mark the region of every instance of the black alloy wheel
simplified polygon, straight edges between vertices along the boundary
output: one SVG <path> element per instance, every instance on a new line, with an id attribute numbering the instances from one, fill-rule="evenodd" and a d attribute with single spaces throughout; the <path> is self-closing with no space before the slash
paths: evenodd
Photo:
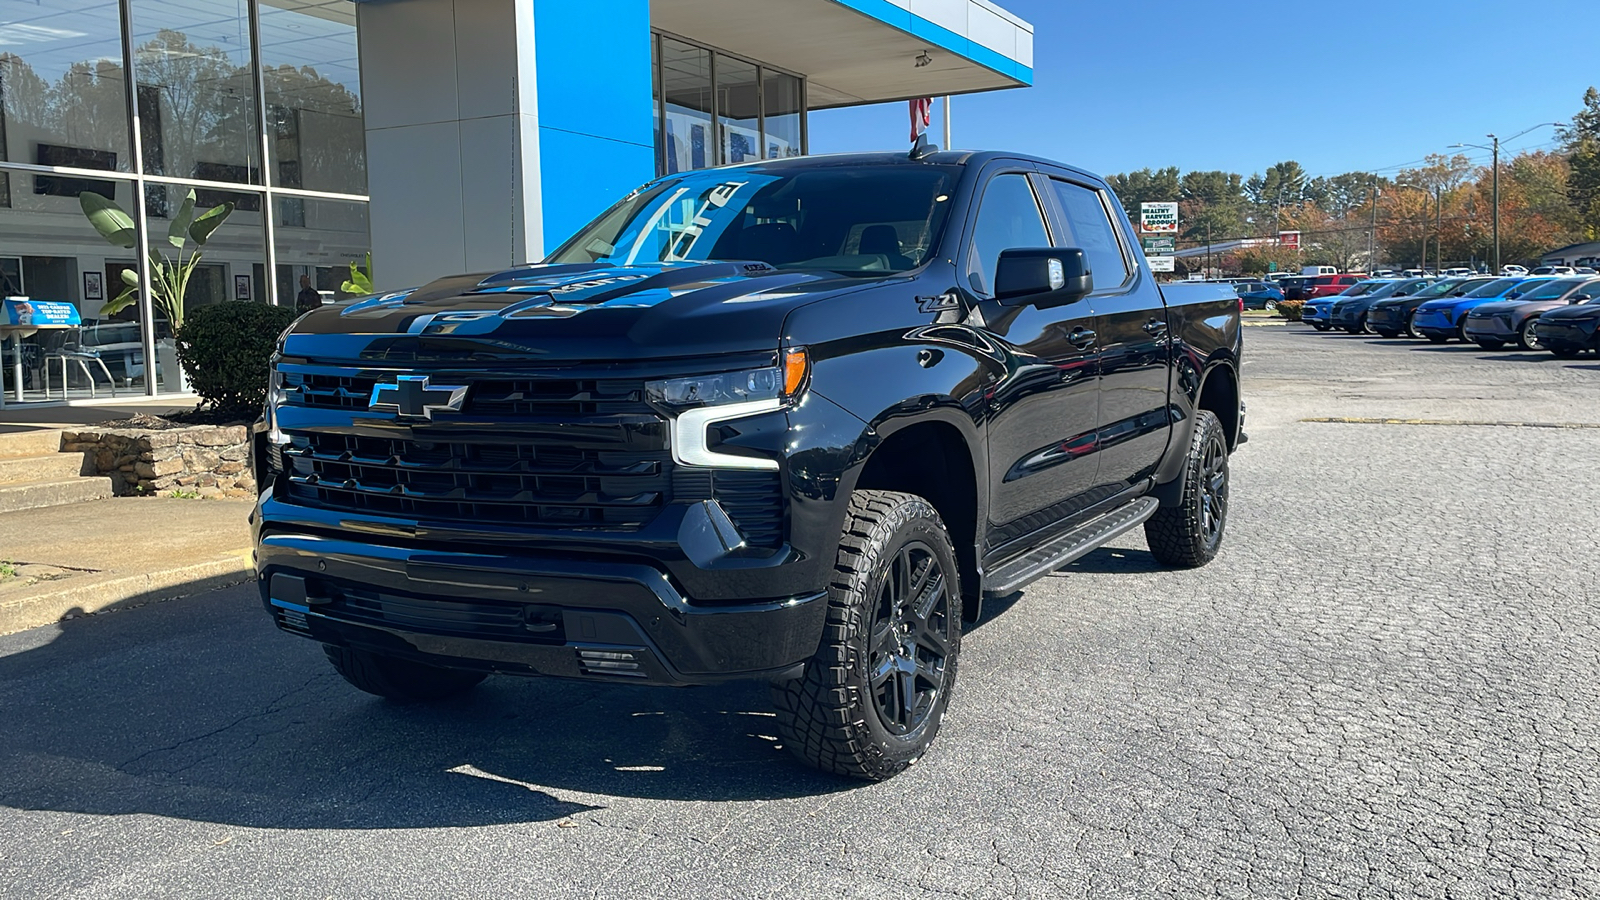
<path id="1" fill-rule="evenodd" d="M 928 751 L 942 723 L 957 677 L 962 626 L 963 596 L 955 547 L 936 509 L 921 496 L 878 490 L 852 491 L 827 598 L 826 620 L 820 644 L 799 677 L 772 683 L 771 691 L 783 745 L 803 761 L 825 772 L 876 781 L 892 777 L 916 762 Z"/>
<path id="2" fill-rule="evenodd" d="M 948 581 L 934 550 L 923 542 L 912 542 L 901 547 L 890 567 L 877 599 L 869 646 L 869 672 L 874 704 L 882 723 L 892 734 L 905 735 L 917 729 L 934 709 L 944 689 L 949 650 L 948 637 L 950 611 Z"/>
<path id="3" fill-rule="evenodd" d="M 1227 436 L 1218 417 L 1207 409 L 1197 413 L 1183 476 L 1182 494 L 1177 505 L 1160 507 L 1145 523 L 1146 540 L 1152 555 L 1164 565 L 1180 568 L 1193 568 L 1209 563 L 1219 551 L 1226 525 L 1229 506 L 1229 450 Z"/>

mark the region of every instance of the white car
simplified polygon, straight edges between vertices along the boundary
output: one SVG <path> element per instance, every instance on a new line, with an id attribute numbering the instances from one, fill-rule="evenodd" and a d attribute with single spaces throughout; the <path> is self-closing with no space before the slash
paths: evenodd
<path id="1" fill-rule="evenodd" d="M 1524 266 L 1512 264 L 1502 266 L 1500 275 L 1505 276 L 1527 276 L 1529 270 Z"/>

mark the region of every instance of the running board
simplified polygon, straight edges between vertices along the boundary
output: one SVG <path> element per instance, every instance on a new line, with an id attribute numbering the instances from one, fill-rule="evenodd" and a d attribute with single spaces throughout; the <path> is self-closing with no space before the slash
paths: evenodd
<path id="1" fill-rule="evenodd" d="M 985 596 L 996 597 L 1008 595 L 1091 552 L 1145 522 L 1160 506 L 1154 497 L 1145 496 L 1136 499 L 1072 530 L 1027 553 L 1012 560 L 985 575 L 983 591 Z"/>

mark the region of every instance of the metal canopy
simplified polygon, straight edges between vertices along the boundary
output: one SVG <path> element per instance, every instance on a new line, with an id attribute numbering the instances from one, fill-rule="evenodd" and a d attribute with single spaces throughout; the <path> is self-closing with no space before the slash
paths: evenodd
<path id="1" fill-rule="evenodd" d="M 650 8 L 653 28 L 807 77 L 808 108 L 814 109 L 1028 86 L 1032 83 L 1032 29 L 1026 22 L 984 0 L 654 0 Z M 915 63 L 924 52 L 931 60 L 922 67 Z"/>

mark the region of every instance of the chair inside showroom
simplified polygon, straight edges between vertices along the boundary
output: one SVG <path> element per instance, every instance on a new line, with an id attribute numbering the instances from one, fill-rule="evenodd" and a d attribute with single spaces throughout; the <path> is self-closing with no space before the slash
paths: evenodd
<path id="1" fill-rule="evenodd" d="M 52 398 L 52 374 L 59 366 L 62 398 L 68 398 L 69 378 L 69 366 L 75 366 L 86 379 L 91 399 L 96 396 L 95 368 L 104 376 L 112 396 L 116 396 L 115 380 L 97 350 L 83 347 L 78 341 L 66 342 L 59 348 L 48 351 L 45 356 L 44 375 L 44 388 L 46 400 Z"/>

